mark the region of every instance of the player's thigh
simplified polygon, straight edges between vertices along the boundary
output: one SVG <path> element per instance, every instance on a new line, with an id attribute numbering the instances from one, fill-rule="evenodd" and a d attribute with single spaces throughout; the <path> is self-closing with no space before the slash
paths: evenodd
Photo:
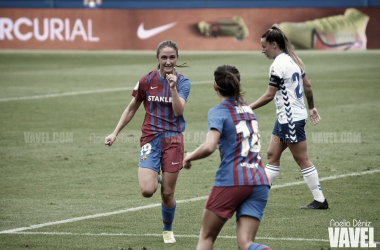
<path id="1" fill-rule="evenodd" d="M 155 171 L 149 168 L 139 167 L 138 170 L 138 176 L 140 189 L 142 193 L 148 196 L 153 194 L 157 189 L 158 185 L 158 172 Z"/>
<path id="2" fill-rule="evenodd" d="M 200 235 L 200 239 L 204 239 L 211 238 L 214 242 L 217 237 L 220 231 L 228 219 L 220 217 L 212 211 L 208 209 L 204 209 L 204 210 L 202 218 L 202 227 Z"/>
<path id="3" fill-rule="evenodd" d="M 162 149 L 161 144 L 161 140 L 160 138 L 156 138 L 145 144 L 140 148 L 139 157 L 139 167 L 143 168 L 147 168 L 157 172 L 158 173 L 160 172 L 161 160 L 161 151 Z"/>
<path id="4" fill-rule="evenodd" d="M 174 194 L 177 181 L 179 175 L 179 171 L 175 172 L 162 172 L 161 191 L 162 195 L 169 195 Z"/>
<path id="5" fill-rule="evenodd" d="M 287 148 L 287 144 L 280 140 L 280 137 L 272 134 L 269 147 L 267 151 L 268 160 L 271 159 L 275 160 L 279 160 L 281 156 L 283 151 Z"/>
<path id="6" fill-rule="evenodd" d="M 310 163 L 311 165 L 307 151 L 307 141 L 305 140 L 303 141 L 298 142 L 294 143 L 287 143 L 287 145 L 297 163 L 302 167 L 300 168 L 306 168 L 311 166 Z"/>
<path id="7" fill-rule="evenodd" d="M 161 154 L 162 154 L 161 165 L 162 172 L 169 172 L 173 173 L 177 172 L 182 169 L 184 149 L 183 136 L 183 134 L 182 134 L 174 136 L 161 138 L 162 151 Z"/>
<path id="8" fill-rule="evenodd" d="M 244 216 L 246 215 L 239 217 L 239 221 L 238 219 L 237 224 L 236 232 L 239 249 L 247 249 L 251 242 L 255 241 L 254 240 L 260 224 L 260 221 L 256 218 L 249 216 Z"/>

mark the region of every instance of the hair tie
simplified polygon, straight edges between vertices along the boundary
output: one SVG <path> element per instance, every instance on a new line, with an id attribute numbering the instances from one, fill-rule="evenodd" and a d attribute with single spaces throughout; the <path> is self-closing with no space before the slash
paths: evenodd
<path id="1" fill-rule="evenodd" d="M 221 90 L 225 91 L 227 91 L 219 86 L 218 85 L 214 79 L 214 82 L 217 88 Z"/>

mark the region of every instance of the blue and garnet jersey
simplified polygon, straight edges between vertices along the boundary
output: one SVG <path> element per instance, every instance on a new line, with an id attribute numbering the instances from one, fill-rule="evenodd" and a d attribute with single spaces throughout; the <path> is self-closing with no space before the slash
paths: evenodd
<path id="1" fill-rule="evenodd" d="M 215 178 L 214 186 L 218 187 L 229 186 L 256 185 L 270 185 L 261 161 L 260 150 L 261 146 L 257 120 L 255 115 L 251 108 L 243 101 L 243 105 L 239 105 L 234 98 L 227 98 L 227 99 L 210 109 L 208 115 L 208 130 L 215 129 L 219 131 L 221 136 L 218 142 L 218 146 L 220 151 L 221 162 Z"/>
<path id="2" fill-rule="evenodd" d="M 144 107 L 146 112 L 143 124 L 142 125 L 142 135 L 140 141 L 140 145 L 142 146 L 160 135 L 168 134 L 175 135 L 185 131 L 185 120 L 183 115 L 176 117 L 173 110 L 172 103 L 172 95 L 170 91 L 170 85 L 168 81 L 160 76 L 158 70 L 155 70 L 142 77 L 136 85 L 133 91 L 132 95 L 139 102 L 143 101 Z M 190 91 L 190 80 L 177 72 L 177 91 L 179 96 L 187 101 Z"/>

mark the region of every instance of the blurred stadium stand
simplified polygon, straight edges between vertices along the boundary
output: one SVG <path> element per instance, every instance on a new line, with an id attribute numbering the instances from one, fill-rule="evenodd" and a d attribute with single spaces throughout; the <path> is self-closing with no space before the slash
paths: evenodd
<path id="1" fill-rule="evenodd" d="M 100 8 L 121 9 L 176 9 L 211 8 L 266 8 L 297 7 L 365 7 L 380 6 L 380 0 L 238 0 L 234 1 L 228 0 L 207 0 L 203 1 L 197 0 L 145 0 L 104 0 Z M 0 0 L 0 8 L 8 7 L 9 8 L 84 8 L 83 0 Z"/>

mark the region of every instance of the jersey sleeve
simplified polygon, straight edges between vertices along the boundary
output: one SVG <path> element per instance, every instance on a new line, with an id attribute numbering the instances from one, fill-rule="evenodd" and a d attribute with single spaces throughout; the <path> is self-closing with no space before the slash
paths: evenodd
<path id="1" fill-rule="evenodd" d="M 145 80 L 145 76 L 139 80 L 134 88 L 133 93 L 132 91 L 132 96 L 136 97 L 135 98 L 138 102 L 142 102 L 145 98 L 145 88 L 146 84 Z"/>
<path id="2" fill-rule="evenodd" d="M 269 85 L 274 87 L 279 88 L 281 83 L 283 82 L 283 78 L 284 78 L 285 71 L 282 66 L 275 62 L 271 65 L 270 72 L 270 78 Z"/>
<path id="3" fill-rule="evenodd" d="M 225 118 L 223 116 L 223 114 L 221 108 L 217 106 L 216 106 L 212 108 L 211 108 L 208 113 L 208 130 L 206 131 L 211 131 L 209 130 L 214 129 L 218 130 L 222 135 L 224 122 Z"/>
<path id="4" fill-rule="evenodd" d="M 178 82 L 178 86 L 177 89 L 179 97 L 180 97 L 186 100 L 186 102 L 189 95 L 191 86 L 189 79 L 181 75 L 179 78 Z"/>

